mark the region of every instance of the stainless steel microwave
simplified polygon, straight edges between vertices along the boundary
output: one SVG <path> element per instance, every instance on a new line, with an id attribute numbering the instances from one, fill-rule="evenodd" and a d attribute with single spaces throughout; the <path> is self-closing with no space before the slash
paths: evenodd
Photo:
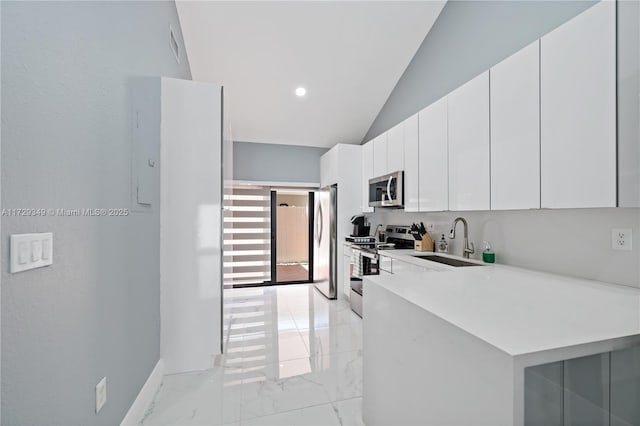
<path id="1" fill-rule="evenodd" d="M 404 187 L 403 183 L 404 173 L 402 170 L 386 175 L 370 179 L 369 182 L 369 206 L 378 207 L 403 208 L 404 199 L 403 191 Z"/>

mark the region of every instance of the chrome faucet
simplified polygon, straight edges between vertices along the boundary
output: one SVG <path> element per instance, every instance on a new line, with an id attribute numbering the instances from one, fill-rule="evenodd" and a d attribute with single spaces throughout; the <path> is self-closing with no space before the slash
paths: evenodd
<path id="1" fill-rule="evenodd" d="M 450 239 L 455 239 L 455 232 L 456 226 L 458 222 L 462 222 L 464 229 L 464 236 L 463 234 L 464 239 L 463 243 L 464 247 L 462 256 L 465 258 L 469 258 L 469 255 L 474 253 L 475 251 L 473 243 L 468 241 L 468 225 L 466 220 L 462 217 L 457 217 L 454 221 L 451 228 L 450 235 Z"/>

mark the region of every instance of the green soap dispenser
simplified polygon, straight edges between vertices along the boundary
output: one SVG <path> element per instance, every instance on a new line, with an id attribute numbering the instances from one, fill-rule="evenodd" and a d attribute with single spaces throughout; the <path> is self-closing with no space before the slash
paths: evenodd
<path id="1" fill-rule="evenodd" d="M 482 254 L 482 258 L 485 263 L 495 263 L 495 254 L 492 250 L 490 245 L 489 242 L 485 241 L 485 249 L 484 249 Z"/>

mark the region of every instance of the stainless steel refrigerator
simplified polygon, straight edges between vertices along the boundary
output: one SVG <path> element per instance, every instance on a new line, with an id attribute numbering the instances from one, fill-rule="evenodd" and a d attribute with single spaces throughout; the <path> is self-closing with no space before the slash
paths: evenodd
<path id="1" fill-rule="evenodd" d="M 321 189 L 315 193 L 314 204 L 315 211 L 314 220 L 314 251 L 313 274 L 314 284 L 317 289 L 330 299 L 337 299 L 337 293 L 337 185 L 333 185 Z"/>

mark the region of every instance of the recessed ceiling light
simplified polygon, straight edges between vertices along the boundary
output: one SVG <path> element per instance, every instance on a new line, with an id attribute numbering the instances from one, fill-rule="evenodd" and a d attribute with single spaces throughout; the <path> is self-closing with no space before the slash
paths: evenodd
<path id="1" fill-rule="evenodd" d="M 297 89 L 296 87 L 295 93 L 298 97 L 302 97 L 306 95 L 306 89 L 303 87 L 298 87 Z"/>

